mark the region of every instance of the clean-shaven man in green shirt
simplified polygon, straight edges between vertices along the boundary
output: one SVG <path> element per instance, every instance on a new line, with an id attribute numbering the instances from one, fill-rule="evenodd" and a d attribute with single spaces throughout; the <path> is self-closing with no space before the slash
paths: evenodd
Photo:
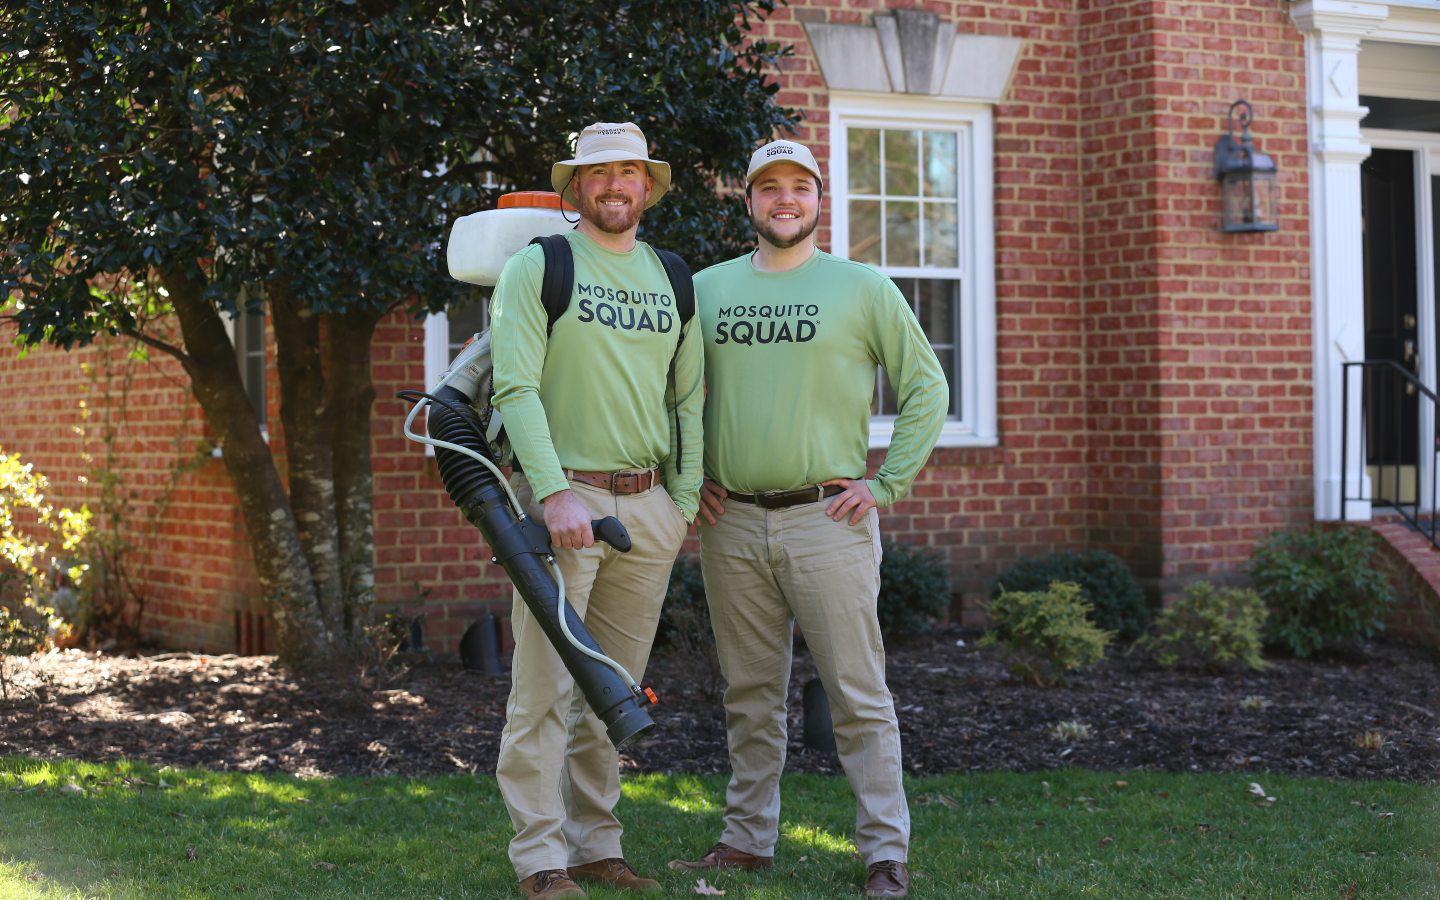
<path id="1" fill-rule="evenodd" d="M 823 187 L 822 173 L 808 147 L 778 140 L 754 152 L 747 177 L 747 204 L 759 237 L 756 251 L 705 270 L 696 277 L 698 315 L 704 328 L 707 390 L 701 536 L 703 577 L 727 691 L 724 698 L 731 768 L 721 840 L 700 860 L 673 862 L 673 868 L 769 868 L 777 843 L 793 624 L 799 623 L 829 698 L 840 760 L 857 799 L 856 844 L 867 865 L 867 896 L 906 896 L 909 816 L 902 784 L 900 741 L 894 705 L 885 683 L 884 650 L 876 609 L 881 552 L 876 508 L 902 499 L 937 439 L 948 409 L 948 388 L 942 369 L 910 306 L 892 281 L 874 269 L 818 250 L 814 238 Z M 884 367 L 899 401 L 886 461 L 872 478 L 865 478 L 870 413 L 878 366 Z"/>
<path id="2" fill-rule="evenodd" d="M 574 284 L 569 306 L 549 332 L 541 295 L 545 255 L 532 245 L 509 260 L 495 288 L 490 305 L 494 398 L 523 473 L 512 478 L 517 495 L 549 528 L 569 600 L 603 650 L 641 679 L 649 655 L 673 562 L 698 506 L 702 450 L 703 356 L 697 315 L 682 328 L 671 284 L 655 252 L 635 236 L 643 210 L 657 202 L 670 186 L 669 165 L 649 158 L 647 140 L 634 124 L 598 123 L 580 132 L 574 157 L 552 167 L 552 186 L 581 213 L 577 229 L 565 235 L 574 256 Z M 497 781 L 516 832 L 508 851 L 525 897 L 584 896 L 575 878 L 635 891 L 658 891 L 659 882 L 639 876 L 623 857 L 620 824 L 612 812 L 620 794 L 617 751 L 518 593 L 514 599 L 512 685 L 497 766 Z M 589 522 L 609 514 L 621 519 L 634 543 L 625 555 L 594 539 Z"/>

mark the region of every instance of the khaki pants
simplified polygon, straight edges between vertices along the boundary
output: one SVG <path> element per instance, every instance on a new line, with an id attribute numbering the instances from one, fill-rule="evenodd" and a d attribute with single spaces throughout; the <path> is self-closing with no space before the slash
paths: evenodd
<path id="1" fill-rule="evenodd" d="M 892 698 L 885 684 L 885 655 L 877 615 L 880 551 L 878 516 L 873 510 L 856 527 L 824 516 L 827 500 L 773 511 L 729 500 L 716 526 L 701 524 L 702 569 L 720 663 L 728 685 L 724 700 L 732 776 L 727 789 L 722 842 L 749 853 L 771 857 L 777 844 L 780 803 L 779 784 L 786 752 L 786 695 L 791 668 L 793 623 L 800 625 L 828 697 L 840 761 L 857 800 L 855 843 L 866 863 L 907 859 L 910 824 L 902 780 L 899 732 Z"/>
<path id="2" fill-rule="evenodd" d="M 509 846 L 510 859 L 520 880 L 535 873 L 621 856 L 622 827 L 612 812 L 620 796 L 617 750 L 517 591 L 513 600 L 512 627 L 515 642 L 511 688 L 497 766 L 497 780 L 516 833 Z M 634 495 L 615 496 L 610 491 L 571 481 L 570 488 L 596 516 L 616 515 L 632 536 L 633 549 L 624 555 L 602 543 L 582 550 L 555 550 L 570 602 L 604 652 L 622 664 L 639 682 L 647 663 L 672 567 L 688 525 L 662 486 Z M 511 478 L 518 498 L 542 522 L 543 516 L 524 477 Z"/>

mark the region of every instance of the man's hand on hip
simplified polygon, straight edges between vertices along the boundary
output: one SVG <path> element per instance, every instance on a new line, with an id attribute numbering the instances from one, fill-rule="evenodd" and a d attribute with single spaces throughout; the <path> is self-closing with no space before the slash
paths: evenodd
<path id="1" fill-rule="evenodd" d="M 833 498 L 826 510 L 826 515 L 838 522 L 850 513 L 849 526 L 857 525 L 877 504 L 868 486 L 864 480 L 841 479 L 823 481 L 822 486 L 838 485 L 846 489 Z"/>
<path id="2" fill-rule="evenodd" d="M 725 513 L 724 500 L 727 495 L 726 489 L 713 480 L 706 477 L 702 483 L 700 490 L 700 511 L 709 525 L 716 525 L 719 516 Z"/>
<path id="3" fill-rule="evenodd" d="M 573 492 L 567 489 L 559 491 L 544 498 L 542 502 L 545 524 L 551 536 L 552 546 L 570 549 L 590 548 L 595 542 L 591 527 L 592 515 Z"/>

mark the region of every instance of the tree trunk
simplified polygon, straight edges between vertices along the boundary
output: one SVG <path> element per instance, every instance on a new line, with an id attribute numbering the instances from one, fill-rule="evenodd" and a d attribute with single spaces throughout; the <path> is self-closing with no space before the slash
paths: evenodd
<path id="1" fill-rule="evenodd" d="M 289 499 L 323 621 L 333 637 L 344 640 L 340 556 L 335 506 L 336 493 L 332 462 L 334 427 L 333 411 L 327 400 L 327 378 L 322 368 L 319 316 L 298 306 L 284 281 L 273 281 L 268 288 L 276 338 L 282 421 L 287 458 Z"/>
<path id="2" fill-rule="evenodd" d="M 258 420 L 243 387 L 234 350 L 218 312 L 203 295 L 203 282 L 199 274 L 172 267 L 162 275 L 179 320 L 187 353 L 182 361 L 209 428 L 219 439 L 225 465 L 240 504 L 260 585 L 275 619 L 279 656 L 289 664 L 300 665 L 323 663 L 333 657 L 333 639 L 321 616 L 310 569 L 291 508 L 269 448 L 261 436 Z"/>
<path id="3" fill-rule="evenodd" d="M 374 603 L 374 548 L 371 449 L 372 410 L 375 397 L 371 366 L 371 344 L 381 311 L 356 310 L 329 318 L 327 393 L 335 421 L 333 462 L 345 628 L 352 639 L 357 639 Z"/>

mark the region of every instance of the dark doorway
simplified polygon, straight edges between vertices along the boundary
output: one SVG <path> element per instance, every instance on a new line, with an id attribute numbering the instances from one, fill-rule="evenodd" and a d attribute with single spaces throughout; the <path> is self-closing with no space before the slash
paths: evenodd
<path id="1" fill-rule="evenodd" d="M 1415 162 L 1414 151 L 1376 148 L 1361 166 L 1364 271 L 1365 351 L 1367 360 L 1391 360 L 1418 376 L 1419 360 L 1417 289 Z M 1398 376 L 1376 372 L 1377 377 L 1366 380 L 1366 462 L 1373 469 L 1376 496 L 1413 502 L 1417 483 L 1419 412 L 1417 391 Z"/>

